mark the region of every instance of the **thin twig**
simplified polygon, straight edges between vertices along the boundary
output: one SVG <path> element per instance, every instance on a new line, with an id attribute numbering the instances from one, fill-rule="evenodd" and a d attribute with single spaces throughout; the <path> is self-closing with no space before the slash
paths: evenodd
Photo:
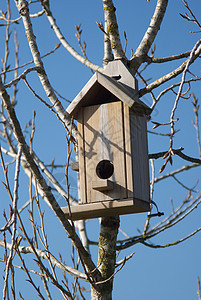
<path id="1" fill-rule="evenodd" d="M 0 74 L 0 75 L 4 75 L 2 74 L 7 73 L 15 71 L 25 67 L 26 66 L 35 62 L 34 61 L 33 59 L 32 61 L 30 61 L 24 64 L 11 69 L 5 70 L 7 71 L 2 71 Z M 53 53 L 60 47 L 61 43 L 60 43 L 56 45 L 54 49 L 45 54 L 40 57 L 43 58 Z"/>
<path id="2" fill-rule="evenodd" d="M 141 243 L 144 244 L 146 246 L 153 248 L 166 248 L 168 247 L 177 245 L 185 241 L 191 237 L 196 234 L 200 231 L 201 231 L 201 227 L 199 228 L 190 234 L 183 238 L 174 242 L 162 245 L 156 244 L 158 245 L 151 244 L 144 241 Z"/>
<path id="3" fill-rule="evenodd" d="M 198 288 L 197 292 L 198 296 L 198 300 L 201 300 L 201 290 L 200 281 L 199 277 L 197 278 L 198 284 Z"/>
<path id="4" fill-rule="evenodd" d="M 187 15 L 187 13 L 184 14 L 186 15 L 184 15 L 180 13 L 181 16 L 187 20 L 190 21 L 194 22 L 200 29 L 201 27 L 201 25 L 196 17 L 190 8 L 188 4 L 185 0 L 183 0 L 184 3 L 186 7 L 190 13 L 190 14 L 192 17 L 192 18 Z"/>
<path id="5" fill-rule="evenodd" d="M 146 94 L 153 90 L 154 89 L 158 87 L 164 83 L 176 77 L 180 74 L 185 70 L 187 64 L 191 64 L 198 58 L 201 52 L 201 45 L 194 54 L 195 55 L 191 58 L 193 59 L 189 59 L 182 63 L 178 68 L 156 80 L 144 88 L 140 89 L 139 92 L 139 97 L 141 97 Z M 192 54 L 192 51 L 191 52 Z M 189 62 L 190 60 L 190 63 Z"/>
<path id="6" fill-rule="evenodd" d="M 176 155 L 177 155 L 183 159 L 190 162 L 198 164 L 201 164 L 201 159 L 194 158 L 187 155 L 183 153 L 182 154 L 182 150 L 183 150 L 185 149 L 181 147 L 178 149 L 172 149 L 173 154 Z M 164 157 L 167 153 L 167 151 L 163 151 L 165 152 L 161 152 L 150 154 L 149 155 L 149 159 L 157 159 L 161 157 Z"/>
<path id="7" fill-rule="evenodd" d="M 192 103 L 194 108 L 193 108 L 195 115 L 195 124 L 193 121 L 194 126 L 196 130 L 197 136 L 197 140 L 199 151 L 200 157 L 201 159 L 201 142 L 200 137 L 199 122 L 199 116 L 198 112 L 200 107 L 200 105 L 198 105 L 198 98 L 197 100 L 194 94 L 195 93 L 192 93 L 193 101 Z"/>
<path id="8" fill-rule="evenodd" d="M 53 105 L 50 105 L 37 94 L 32 88 L 28 82 L 26 78 L 23 78 L 23 79 L 27 86 L 36 98 L 37 98 L 54 113 L 64 126 L 67 132 L 71 137 L 71 138 L 74 143 L 76 147 L 77 145 L 77 143 L 75 139 L 70 132 L 71 129 L 68 128 L 63 120 L 60 116 L 56 111 L 54 108 L 57 102 L 59 102 L 58 97 L 56 101 Z M 75 129 L 75 127 L 77 126 L 73 125 Z M 69 127 L 72 128 L 72 127 L 73 126 Z"/>
<path id="9" fill-rule="evenodd" d="M 27 74 L 33 71 L 38 71 L 41 69 L 38 67 L 32 67 L 28 69 L 27 69 L 20 75 L 9 83 L 4 85 L 6 89 L 7 88 L 13 86 L 11 85 L 16 85 L 21 79 L 25 79 Z"/>
<path id="10" fill-rule="evenodd" d="M 96 71 L 101 71 L 102 69 L 102 68 L 94 64 L 90 61 L 84 57 L 82 56 L 72 47 L 70 45 L 65 38 L 61 32 L 60 28 L 58 27 L 56 23 L 56 19 L 53 17 L 52 13 L 49 8 L 47 9 L 48 8 L 44 6 L 45 11 L 46 9 L 46 14 L 47 18 L 50 23 L 51 27 L 54 31 L 57 37 L 66 50 L 79 61 L 84 64 L 88 67 Z M 44 1 L 40 1 L 43 2 L 40 4 L 44 5 Z"/>
<path id="11" fill-rule="evenodd" d="M 102 284 L 107 282 L 111 280 L 124 266 L 127 260 L 126 257 L 125 257 L 121 264 L 120 268 L 116 271 L 108 278 L 102 281 L 97 282 L 96 284 L 99 285 L 97 284 Z"/>
<path id="12" fill-rule="evenodd" d="M 155 172 L 155 168 L 153 159 L 151 159 L 151 163 L 152 175 L 150 186 L 150 198 L 151 202 L 153 200 L 154 188 Z M 150 223 L 150 217 L 151 211 L 149 211 L 147 216 L 145 225 L 144 226 L 144 233 L 145 235 L 148 229 L 149 229 Z M 152 207 L 151 208 L 152 210 Z"/>
<path id="13" fill-rule="evenodd" d="M 175 114 L 178 104 L 182 91 L 183 86 L 185 81 L 186 73 L 189 67 L 195 56 L 196 51 L 198 50 L 201 44 L 201 40 L 199 40 L 195 45 L 192 50 L 190 54 L 190 56 L 187 62 L 183 72 L 182 78 L 177 95 L 171 114 L 170 118 L 171 126 L 170 146 L 170 149 L 172 149 L 173 144 L 174 128 L 174 118 Z"/>
<path id="14" fill-rule="evenodd" d="M 17 154 L 16 164 L 15 177 L 14 179 L 15 183 L 14 190 L 13 195 L 14 193 L 13 200 L 13 223 L 12 240 L 10 252 L 7 262 L 6 266 L 4 283 L 3 296 L 3 300 L 5 300 L 6 295 L 6 291 L 8 283 L 9 270 L 12 259 L 13 252 L 15 243 L 16 225 L 17 218 L 16 220 L 17 212 L 17 205 L 18 197 L 19 179 L 20 163 L 20 159 L 22 151 L 22 149 L 21 145 L 19 145 L 18 156 Z"/>
<path id="15" fill-rule="evenodd" d="M 173 55 L 168 57 L 158 58 L 152 57 L 154 58 L 148 57 L 147 56 L 148 62 L 157 63 L 162 63 L 176 60 L 189 57 L 191 51 L 189 51 L 179 54 Z"/>

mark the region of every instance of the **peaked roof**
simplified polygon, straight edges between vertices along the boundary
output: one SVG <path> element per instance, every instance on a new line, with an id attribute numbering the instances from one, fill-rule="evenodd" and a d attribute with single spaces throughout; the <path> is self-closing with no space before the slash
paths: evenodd
<path id="1" fill-rule="evenodd" d="M 113 63 L 112 66 L 113 67 L 105 68 L 104 73 L 108 73 L 114 77 L 111 77 L 105 74 L 97 72 L 95 73 L 68 107 L 66 112 L 75 119 L 77 118 L 77 113 L 81 107 L 111 102 L 119 100 L 128 105 L 131 109 L 143 112 L 146 114 L 151 114 L 151 109 L 138 98 L 138 92 L 136 88 L 131 87 L 131 81 L 135 86 L 135 79 L 131 73 L 125 74 L 125 72 L 122 73 L 122 62 L 115 67 Z M 116 73 L 118 75 L 112 75 Z"/>

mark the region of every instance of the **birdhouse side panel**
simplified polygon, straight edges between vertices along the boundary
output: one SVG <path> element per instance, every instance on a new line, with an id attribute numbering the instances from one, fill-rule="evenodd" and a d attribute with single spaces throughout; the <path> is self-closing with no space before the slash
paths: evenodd
<path id="1" fill-rule="evenodd" d="M 147 123 L 146 116 L 142 116 L 137 114 L 130 110 L 130 116 L 131 136 L 132 158 L 133 178 L 134 194 L 134 198 L 140 199 L 147 202 L 150 202 L 150 191 L 149 168 L 148 154 L 147 131 Z"/>
<path id="2" fill-rule="evenodd" d="M 127 104 L 123 104 L 123 116 L 124 116 L 123 120 L 124 124 L 124 128 L 125 154 L 126 175 L 127 194 L 128 198 L 132 197 L 133 198 L 134 187 L 133 184 L 133 165 L 132 167 L 133 161 L 133 157 L 131 139 L 131 134 L 130 115 L 130 109 Z"/>
<path id="3" fill-rule="evenodd" d="M 122 111 L 122 102 L 113 102 L 105 104 L 92 106 L 83 108 L 83 125 L 82 132 L 83 140 L 80 144 L 85 151 L 80 151 L 81 156 L 80 161 L 82 165 L 80 169 L 80 178 L 84 176 L 86 179 L 82 179 L 83 186 L 81 188 L 85 187 L 86 191 L 86 200 L 87 203 L 102 201 L 127 198 L 126 170 L 125 163 L 125 152 L 124 133 Z M 113 168 L 113 172 L 107 176 L 107 171 L 106 169 L 102 170 L 105 172 L 102 179 L 101 169 L 98 175 L 98 166 L 102 164 L 102 168 L 105 168 L 104 162 L 109 162 Z M 85 194 L 83 191 L 81 195 Z"/>
<path id="4" fill-rule="evenodd" d="M 85 146 L 84 139 L 85 141 L 84 133 L 84 129 L 83 125 L 84 119 L 84 109 L 82 108 L 80 109 L 79 109 L 77 122 L 78 132 L 78 148 L 79 166 L 79 170 L 80 188 L 80 200 L 82 204 L 87 203 L 87 199 L 86 192 L 87 189 L 86 184 L 86 171 L 85 154 L 84 156 L 85 150 Z"/>

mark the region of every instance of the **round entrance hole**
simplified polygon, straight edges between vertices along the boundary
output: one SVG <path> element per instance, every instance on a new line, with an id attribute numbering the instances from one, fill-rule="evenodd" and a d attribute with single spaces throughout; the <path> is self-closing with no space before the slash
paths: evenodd
<path id="1" fill-rule="evenodd" d="M 113 175 L 114 171 L 114 167 L 112 163 L 108 160 L 103 160 L 101 161 L 97 164 L 96 171 L 97 176 L 101 179 L 107 179 Z"/>

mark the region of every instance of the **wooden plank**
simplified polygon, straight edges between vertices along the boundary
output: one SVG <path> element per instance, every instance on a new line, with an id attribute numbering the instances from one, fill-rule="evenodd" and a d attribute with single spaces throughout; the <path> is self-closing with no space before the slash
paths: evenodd
<path id="1" fill-rule="evenodd" d="M 106 99 L 102 98 L 102 101 L 100 97 L 100 93 L 104 93 L 104 89 L 105 90 L 109 91 L 116 99 L 120 100 L 124 103 L 126 103 L 129 107 L 133 107 L 135 110 L 135 106 L 141 108 L 145 110 L 148 115 L 151 111 L 150 108 L 139 99 L 137 89 L 133 89 L 133 82 L 131 86 L 127 86 L 120 82 L 118 82 L 114 79 L 102 73 L 96 72 L 80 92 L 71 103 L 66 110 L 70 117 L 73 116 L 76 120 L 78 115 L 80 108 L 86 106 L 100 104 L 105 103 Z M 126 80 L 126 76 L 124 73 L 124 81 L 128 83 L 131 84 L 130 79 L 128 79 L 128 82 Z M 132 77 L 132 82 L 136 81 Z M 96 102 L 98 98 L 98 103 Z"/>
<path id="2" fill-rule="evenodd" d="M 148 149 L 147 131 L 147 123 L 146 116 L 145 116 L 141 118 L 142 122 L 142 126 L 144 134 L 141 136 L 142 140 L 143 154 L 144 159 L 143 160 L 143 171 L 144 187 L 144 195 L 145 193 L 144 199 L 145 201 L 150 202 L 150 184 L 149 167 Z"/>
<path id="3" fill-rule="evenodd" d="M 84 128 L 85 142 L 86 175 L 87 179 L 87 202 L 92 202 L 123 198 L 126 198 L 126 190 L 125 181 L 126 183 L 124 152 L 123 130 L 122 117 L 122 111 L 121 102 L 114 102 L 112 103 L 104 104 L 100 106 L 92 106 L 84 108 L 85 124 Z M 92 181 L 98 179 L 96 172 L 96 165 L 102 160 L 108 160 L 112 162 L 114 166 L 114 172 L 110 180 L 114 182 L 114 190 L 102 193 L 93 189 L 91 185 Z"/>
<path id="4" fill-rule="evenodd" d="M 116 61 L 109 62 L 104 69 L 103 73 L 111 77 L 114 76 L 119 76 L 120 74 L 121 78 L 117 81 L 120 82 L 131 88 L 136 89 L 137 89 L 137 81 L 136 79 L 131 72 L 124 63 L 120 60 L 114 60 Z"/>
<path id="5" fill-rule="evenodd" d="M 143 175 L 144 171 L 143 169 L 144 165 L 144 151 L 142 143 L 142 135 L 146 134 L 143 131 L 141 119 L 141 116 L 135 115 L 136 127 L 137 128 L 136 135 L 137 139 L 136 142 L 138 157 L 138 167 L 139 167 L 137 176 L 139 176 L 140 181 L 139 190 L 138 188 L 139 194 L 134 193 L 136 198 L 144 199 L 144 179 Z"/>
<path id="6" fill-rule="evenodd" d="M 106 191 L 113 190 L 114 186 L 113 182 L 107 179 L 103 180 L 99 179 L 101 180 L 92 181 L 92 188 L 99 191 Z"/>
<path id="7" fill-rule="evenodd" d="M 71 168 L 74 172 L 75 171 L 79 172 L 79 162 L 77 161 L 73 162 L 71 162 Z"/>
<path id="8" fill-rule="evenodd" d="M 127 186 L 127 192 L 128 198 L 131 197 L 133 197 L 133 175 L 132 160 L 132 156 L 131 141 L 131 137 L 130 118 L 130 110 L 128 106 L 124 104 L 124 112 L 123 110 L 124 116 L 124 126 L 125 144 L 125 158 L 126 168 Z M 131 111 L 131 114 L 133 114 L 133 111 Z"/>
<path id="9" fill-rule="evenodd" d="M 131 136 L 132 152 L 133 158 L 132 162 L 133 172 L 133 181 L 134 193 L 134 197 L 141 199 L 142 199 L 142 187 L 141 168 L 141 155 L 140 151 L 139 142 L 140 130 L 139 117 L 137 116 L 133 113 L 132 112 L 130 116 L 131 118 Z"/>
<path id="10" fill-rule="evenodd" d="M 149 192 L 150 187 L 149 178 L 148 152 L 147 141 L 146 121 L 146 117 L 133 114 L 132 119 L 132 137 L 131 139 L 132 143 L 133 163 L 133 175 L 134 193 L 134 197 L 148 202 L 150 201 Z"/>
<path id="11" fill-rule="evenodd" d="M 137 89 L 133 89 L 133 87 L 127 86 L 126 85 L 121 83 L 110 77 L 100 73 L 96 72 L 97 74 L 97 79 L 99 83 L 113 94 L 116 98 L 120 100 L 134 110 L 135 110 L 135 107 L 140 111 L 148 115 L 150 114 L 152 110 L 143 102 L 139 99 L 138 91 Z"/>
<path id="12" fill-rule="evenodd" d="M 100 73 L 97 73 L 97 78 L 99 83 L 102 85 L 108 90 L 115 96 L 124 103 L 125 103 L 130 107 L 131 107 L 135 104 L 135 100 L 137 102 L 139 101 L 138 92 L 134 90 L 131 93 L 127 88 L 120 84 L 112 78 L 111 78 Z"/>
<path id="13" fill-rule="evenodd" d="M 80 103 L 82 102 L 82 100 L 87 94 L 88 92 L 95 83 L 97 81 L 97 77 L 96 73 L 95 73 L 86 84 L 79 93 L 74 99 L 71 103 L 66 110 L 70 117 L 71 116 L 73 115 L 75 119 L 75 115 L 77 118 L 78 111 L 79 113 L 79 108 L 80 108 L 84 105 Z"/>
<path id="14" fill-rule="evenodd" d="M 144 201 L 142 201 L 138 199 L 126 199 L 122 200 L 105 201 L 101 202 L 93 203 L 83 205 L 71 206 L 71 212 L 73 221 L 74 220 L 86 219 L 102 217 L 107 216 L 111 216 L 125 214 L 138 213 L 150 211 L 150 204 Z M 69 208 L 67 207 L 62 207 L 62 209 L 64 213 L 67 218 L 70 218 L 69 213 Z"/>
<path id="15" fill-rule="evenodd" d="M 145 116 L 141 116 L 139 117 L 138 117 L 140 125 L 141 131 L 138 136 L 139 144 L 140 160 L 141 170 L 140 168 L 141 178 L 141 191 L 142 195 L 141 199 L 142 199 L 148 202 L 150 201 L 149 192 L 150 188 L 149 173 L 148 156 L 147 137 L 146 118 Z"/>
<path id="16" fill-rule="evenodd" d="M 125 138 L 126 140 L 125 127 L 125 115 L 124 108 L 126 105 L 128 109 L 128 106 L 123 103 L 121 103 L 121 111 L 122 123 L 122 127 L 123 131 L 122 129 L 123 139 L 123 150 L 124 162 L 125 178 L 125 192 L 124 197 L 127 198 L 128 198 L 128 184 L 127 171 L 127 167 L 126 150 L 126 142 Z"/>
<path id="17" fill-rule="evenodd" d="M 85 155 L 85 147 L 84 138 L 83 119 L 83 109 L 81 109 L 79 110 L 77 126 L 78 126 L 78 139 L 79 151 L 78 155 L 79 159 L 79 165 L 80 183 L 80 195 L 81 203 L 85 203 L 87 202 L 86 193 L 86 188 L 87 190 L 86 183 L 86 174 Z"/>

